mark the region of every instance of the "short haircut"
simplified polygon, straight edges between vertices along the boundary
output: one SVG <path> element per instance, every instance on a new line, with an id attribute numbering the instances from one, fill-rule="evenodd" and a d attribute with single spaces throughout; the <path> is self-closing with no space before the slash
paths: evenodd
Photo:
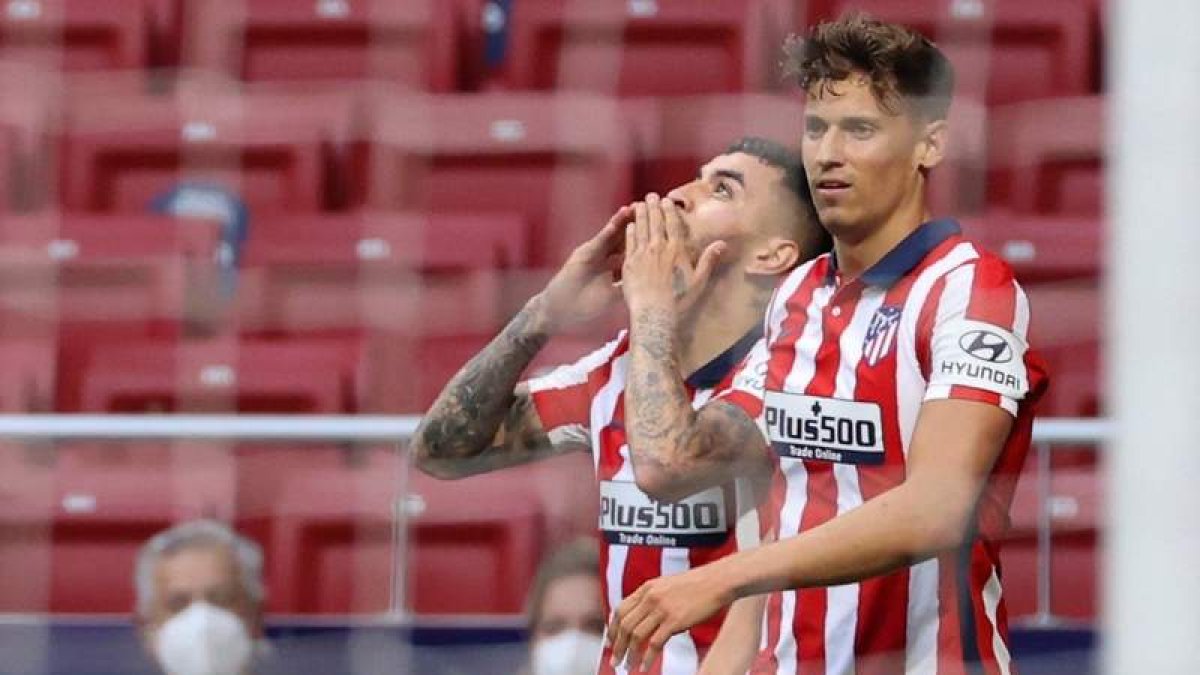
<path id="1" fill-rule="evenodd" d="M 187 549 L 222 545 L 228 547 L 237 561 L 243 589 L 255 604 L 261 604 L 265 597 L 263 578 L 263 554 L 259 544 L 237 534 L 223 523 L 205 519 L 181 523 L 157 534 L 146 542 L 139 551 L 136 560 L 134 578 L 136 594 L 136 608 L 138 615 L 144 618 L 149 617 L 154 603 L 154 580 L 155 570 L 161 559 Z"/>
<path id="2" fill-rule="evenodd" d="M 579 538 L 556 550 L 541 562 L 535 575 L 528 597 L 526 609 L 529 633 L 533 634 L 541 620 L 545 597 L 550 586 L 557 580 L 575 576 L 589 576 L 599 579 L 600 574 L 598 549 L 595 540 L 591 538 Z"/>
<path id="3" fill-rule="evenodd" d="M 802 251 L 802 255 L 807 254 L 806 258 L 828 251 L 832 248 L 832 239 L 820 223 L 801 158 L 798 153 L 777 142 L 759 137 L 747 136 L 738 140 L 728 147 L 724 154 L 742 153 L 755 157 L 767 165 L 780 169 L 783 173 L 782 183 L 797 199 L 802 208 L 802 222 L 796 223 L 797 227 L 792 233 L 796 235 L 801 244 L 811 244 L 812 250 Z M 816 239 L 812 241 L 814 234 Z"/>
<path id="4" fill-rule="evenodd" d="M 904 26 L 875 19 L 865 14 L 857 12 L 814 26 L 805 38 L 792 36 L 785 45 L 784 71 L 794 77 L 802 89 L 810 95 L 825 93 L 831 84 L 846 80 L 855 72 L 864 74 L 869 80 L 872 91 L 882 107 L 892 113 L 899 112 L 898 104 L 910 103 L 916 112 L 931 120 L 945 119 L 953 96 L 954 74 L 952 65 L 934 43 L 921 34 Z"/>

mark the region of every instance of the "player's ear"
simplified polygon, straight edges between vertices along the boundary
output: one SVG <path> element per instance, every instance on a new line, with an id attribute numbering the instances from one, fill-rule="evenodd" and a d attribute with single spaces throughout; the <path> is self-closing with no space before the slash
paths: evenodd
<path id="1" fill-rule="evenodd" d="M 775 276 L 785 273 L 793 268 L 799 260 L 800 250 L 798 243 L 793 240 L 783 237 L 774 236 L 765 239 L 756 245 L 750 260 L 745 267 L 745 273 L 753 275 Z"/>
<path id="2" fill-rule="evenodd" d="M 941 163 L 945 156 L 948 137 L 948 125 L 945 119 L 925 122 L 919 132 L 921 136 L 917 145 L 915 160 L 918 168 L 928 171 Z"/>

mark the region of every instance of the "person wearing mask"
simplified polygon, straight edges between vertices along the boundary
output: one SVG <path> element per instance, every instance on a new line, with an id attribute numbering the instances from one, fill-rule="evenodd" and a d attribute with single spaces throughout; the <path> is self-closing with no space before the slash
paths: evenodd
<path id="1" fill-rule="evenodd" d="M 259 545 L 235 533 L 224 524 L 211 520 L 195 520 L 176 525 L 152 537 L 140 548 L 135 565 L 136 621 L 139 635 L 146 651 L 166 675 L 251 675 L 255 653 L 262 651 L 264 586 L 262 576 L 263 556 Z"/>
<path id="2" fill-rule="evenodd" d="M 602 635 L 606 622 L 601 592 L 599 556 L 595 542 L 589 539 L 579 539 L 556 550 L 541 562 L 530 591 L 527 607 L 530 652 L 529 675 L 592 675 L 596 670 L 602 651 Z"/>

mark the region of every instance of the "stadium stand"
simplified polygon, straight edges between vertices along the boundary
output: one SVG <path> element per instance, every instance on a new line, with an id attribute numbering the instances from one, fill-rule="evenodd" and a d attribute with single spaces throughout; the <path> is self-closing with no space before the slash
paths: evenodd
<path id="1" fill-rule="evenodd" d="M 512 5 L 507 81 L 512 88 L 562 91 L 585 90 L 613 95 L 680 95 L 748 91 L 778 88 L 775 47 L 784 35 L 778 27 L 788 25 L 788 17 L 776 16 L 780 4 L 751 0 L 709 0 L 701 4 L 687 0 L 632 0 L 625 2 L 565 2 L 561 0 L 523 0 Z"/>
<path id="2" fill-rule="evenodd" d="M 1005 211 L 993 211 L 981 216 L 963 220 L 964 231 L 986 248 L 1000 254 L 1013 266 L 1020 280 L 1025 284 L 1057 281 L 1076 278 L 1095 278 L 1100 274 L 1102 249 L 1103 223 L 1096 217 L 1072 216 L 1020 215 Z"/>
<path id="3" fill-rule="evenodd" d="M 178 39 L 183 46 L 183 66 L 221 71 L 248 82 L 344 82 L 374 79 L 388 81 L 400 87 L 448 92 L 458 88 L 461 20 L 455 3 L 438 0 L 354 0 L 322 0 L 300 3 L 289 0 L 185 0 L 177 16 Z"/>
<path id="4" fill-rule="evenodd" d="M 1038 98 L 1088 94 L 1095 89 L 1095 36 L 1092 30 L 1093 11 L 1086 2 L 1070 1 L 1049 3 L 1038 0 L 1006 0 L 1002 2 L 985 2 L 981 0 L 843 0 L 833 7 L 832 17 L 846 11 L 860 10 L 879 18 L 912 26 L 937 41 L 954 63 L 957 71 L 958 96 L 985 100 L 991 105 Z"/>
<path id="5" fill-rule="evenodd" d="M 79 72 L 103 70 L 142 69 L 149 65 L 147 49 L 148 19 L 143 3 L 124 0 L 9 0 L 0 14 L 0 58 L 29 62 L 66 72 Z"/>
<path id="6" fill-rule="evenodd" d="M 587 94 L 513 94 L 377 97 L 370 106 L 361 137 L 352 160 L 354 180 L 360 191 L 355 202 L 372 208 L 422 210 L 438 213 L 461 211 L 521 214 L 529 223 L 530 263 L 536 266 L 560 261 L 587 234 L 599 228 L 619 205 L 629 201 L 632 187 L 632 151 L 625 120 L 616 101 Z"/>
<path id="7" fill-rule="evenodd" d="M 1103 211 L 1103 179 L 1105 101 L 1099 95 L 1029 101 L 993 108 L 990 119 L 988 202 L 996 207 L 1007 207 L 1022 213 L 1050 213 L 1097 216 Z"/>

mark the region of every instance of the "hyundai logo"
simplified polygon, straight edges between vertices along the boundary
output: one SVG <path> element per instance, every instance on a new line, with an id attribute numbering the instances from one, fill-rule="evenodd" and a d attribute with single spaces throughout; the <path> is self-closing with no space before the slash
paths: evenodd
<path id="1" fill-rule="evenodd" d="M 998 334 L 983 330 L 974 330 L 961 335 L 959 342 L 960 347 L 968 354 L 975 358 L 992 363 L 1006 363 L 1012 360 L 1013 352 L 1007 340 Z"/>

